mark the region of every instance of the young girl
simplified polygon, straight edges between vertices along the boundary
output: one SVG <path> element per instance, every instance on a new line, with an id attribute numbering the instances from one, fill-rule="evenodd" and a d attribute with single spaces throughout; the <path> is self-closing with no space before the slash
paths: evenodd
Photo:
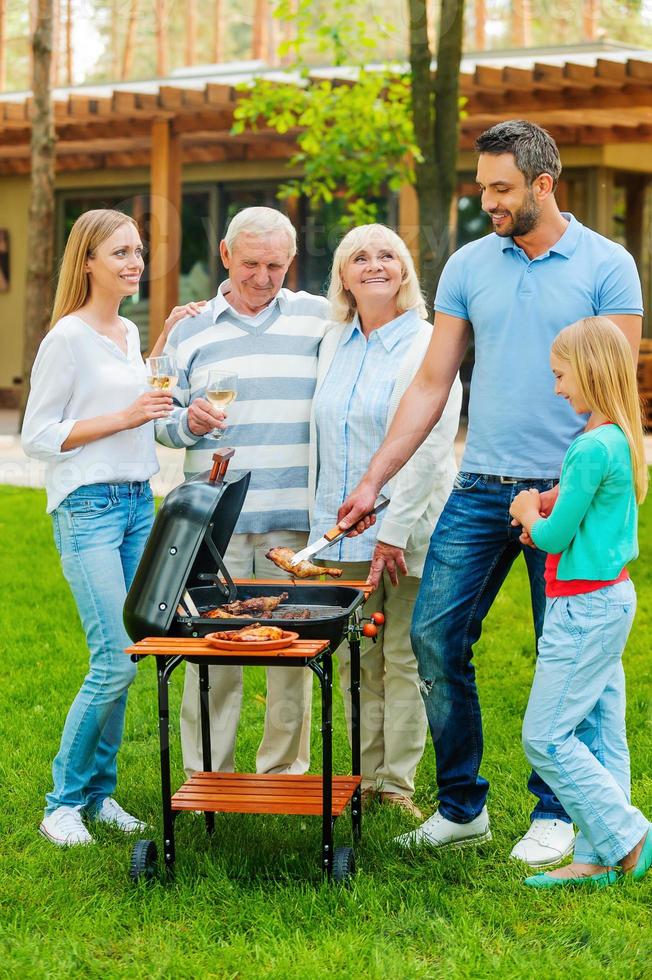
<path id="1" fill-rule="evenodd" d="M 121 741 L 128 688 L 137 670 L 123 649 L 130 644 L 122 622 L 122 608 L 153 521 L 153 499 L 148 480 L 158 470 L 152 420 L 164 417 L 172 407 L 172 397 L 164 391 L 148 390 L 137 326 L 117 313 L 122 299 L 137 292 L 143 268 L 143 247 L 136 223 L 125 214 L 110 210 L 87 211 L 75 222 L 66 245 L 53 309 L 52 328 L 43 342 L 34 363 L 22 437 L 24 452 L 46 462 L 47 509 L 52 518 L 55 542 L 84 627 L 90 653 L 90 668 L 66 718 L 59 751 L 53 763 L 53 785 L 39 832 L 56 845 L 86 844 L 94 840 L 82 821 L 82 812 L 89 818 L 129 832 L 145 826 L 112 799 L 117 774 L 116 757 Z"/>
<path id="2" fill-rule="evenodd" d="M 568 400 L 577 413 L 592 413 L 586 430 L 572 443 L 563 462 L 558 500 L 549 518 L 541 517 L 538 491 L 524 491 L 515 498 L 510 511 L 530 535 L 536 546 L 547 552 L 546 579 L 547 605 L 535 676 L 523 725 L 523 743 L 528 760 L 557 796 L 579 829 L 572 864 L 525 880 L 526 885 L 541 888 L 583 884 L 604 887 L 628 871 L 635 880 L 643 877 L 652 864 L 652 834 L 648 820 L 630 802 L 630 769 L 625 727 L 625 681 L 621 658 L 634 616 L 636 595 L 625 565 L 637 555 L 637 505 L 646 497 L 647 479 L 639 401 L 631 352 L 622 332 L 606 317 L 585 318 L 561 331 L 550 350 L 556 393 Z"/>

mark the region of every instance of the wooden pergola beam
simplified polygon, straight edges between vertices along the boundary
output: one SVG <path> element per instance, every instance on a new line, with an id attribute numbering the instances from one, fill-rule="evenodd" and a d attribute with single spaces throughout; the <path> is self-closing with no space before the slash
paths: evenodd
<path id="1" fill-rule="evenodd" d="M 164 321 L 171 308 L 177 303 L 180 253 L 181 163 L 181 152 L 179 136 L 174 131 L 170 120 L 153 120 L 151 130 L 151 172 L 150 193 L 151 221 L 149 277 L 150 281 L 150 325 L 149 344 L 153 344 L 162 331 Z"/>

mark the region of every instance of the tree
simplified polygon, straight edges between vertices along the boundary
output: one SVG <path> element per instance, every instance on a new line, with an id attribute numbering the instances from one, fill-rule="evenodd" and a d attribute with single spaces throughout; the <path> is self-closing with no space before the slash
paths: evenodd
<path id="1" fill-rule="evenodd" d="M 248 86 L 235 111 L 234 133 L 242 132 L 247 126 L 255 131 L 261 123 L 281 134 L 295 134 L 298 148 L 289 165 L 301 169 L 301 175 L 286 182 L 279 193 L 285 198 L 305 195 L 313 205 L 328 204 L 338 196 L 344 205 L 341 222 L 344 227 L 375 220 L 378 211 L 373 199 L 414 180 L 414 159 L 419 156 L 410 115 L 410 84 L 405 75 L 387 68 L 369 70 L 360 65 L 361 60 L 375 46 L 364 22 L 350 18 L 350 5 L 344 0 L 335 0 L 316 22 L 314 5 L 308 0 L 302 0 L 296 5 L 284 0 L 276 11 L 282 19 L 295 18 L 296 34 L 292 41 L 281 46 L 281 55 L 293 48 L 295 77 L 284 84 L 258 79 Z M 349 80 L 310 77 L 304 54 L 307 48 L 312 53 L 330 54 L 329 64 L 349 67 Z"/>
<path id="2" fill-rule="evenodd" d="M 53 25 L 53 0 L 37 0 L 35 28 L 32 39 L 32 81 L 33 103 L 31 142 L 31 187 L 27 227 L 27 254 L 26 293 L 23 348 L 23 382 L 22 405 L 23 411 L 28 396 L 30 371 L 39 345 L 48 329 L 53 300 L 54 226 L 55 199 L 54 194 L 55 144 L 54 118 L 51 95 L 51 68 Z"/>
<path id="3" fill-rule="evenodd" d="M 416 188 L 419 205 L 419 246 L 421 279 L 427 286 L 427 302 L 431 309 L 437 284 L 450 250 L 450 214 L 456 184 L 459 110 L 459 72 L 461 59 L 464 23 L 464 0 L 442 0 L 438 35 L 436 76 L 431 71 L 432 56 L 428 38 L 426 0 L 408 0 L 410 23 L 410 53 L 412 96 L 412 112 L 419 157 L 416 167 Z"/>

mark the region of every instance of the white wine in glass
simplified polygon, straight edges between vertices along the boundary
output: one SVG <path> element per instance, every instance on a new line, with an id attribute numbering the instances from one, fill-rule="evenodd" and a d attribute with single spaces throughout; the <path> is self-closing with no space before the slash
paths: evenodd
<path id="1" fill-rule="evenodd" d="M 170 390 L 175 387 L 178 381 L 178 370 L 175 358 L 168 355 L 147 358 L 146 362 L 147 378 L 148 385 L 155 390 Z"/>
<path id="2" fill-rule="evenodd" d="M 210 369 L 208 373 L 205 396 L 212 406 L 222 411 L 237 397 L 238 377 L 236 373 L 228 373 L 213 369 Z M 224 430 L 216 429 L 206 436 L 217 440 L 223 437 Z"/>

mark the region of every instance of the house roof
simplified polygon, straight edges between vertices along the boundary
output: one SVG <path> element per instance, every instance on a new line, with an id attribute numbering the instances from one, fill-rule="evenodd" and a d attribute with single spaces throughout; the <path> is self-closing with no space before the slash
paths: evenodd
<path id="1" fill-rule="evenodd" d="M 297 75 L 268 67 L 259 61 L 182 68 L 165 78 L 54 89 L 53 95 L 57 144 L 57 170 L 77 170 L 148 165 L 151 157 L 151 125 L 154 120 L 172 120 L 174 131 L 179 134 L 183 162 L 210 162 L 218 160 L 288 159 L 294 151 L 294 133 L 281 135 L 268 131 L 230 135 L 234 108 L 240 93 L 237 87 L 259 76 L 280 81 L 302 82 Z M 598 144 L 628 142 L 652 142 L 652 50 L 605 44 L 465 54 L 461 65 L 460 90 L 466 101 L 460 128 L 460 147 L 471 148 L 478 133 L 504 118 L 526 117 L 548 128 L 560 144 Z M 0 173 L 28 173 L 32 101 L 31 92 L 0 94 Z M 357 69 L 323 67 L 313 69 L 311 78 L 351 79 Z"/>

